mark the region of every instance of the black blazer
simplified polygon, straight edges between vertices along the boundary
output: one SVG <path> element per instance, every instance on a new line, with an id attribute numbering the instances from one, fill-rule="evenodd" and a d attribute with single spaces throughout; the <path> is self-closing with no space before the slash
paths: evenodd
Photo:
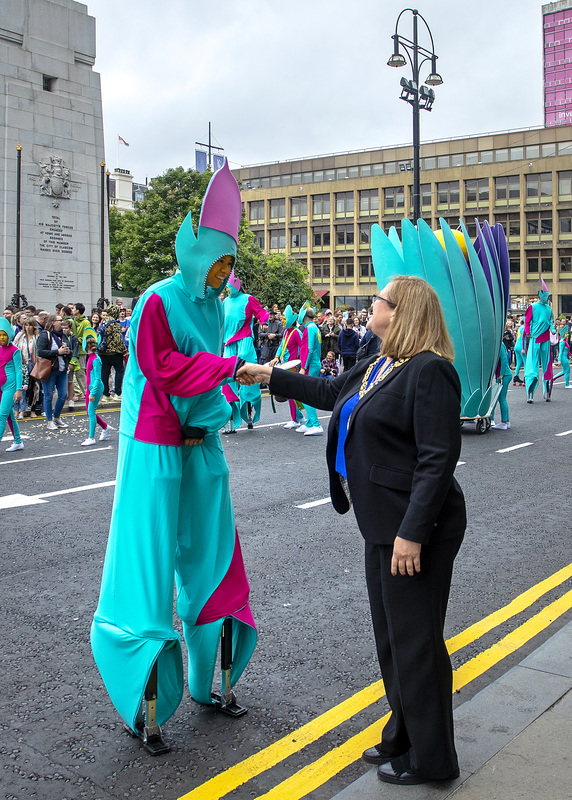
<path id="1" fill-rule="evenodd" d="M 396 369 L 372 389 L 358 402 L 351 416 L 345 450 L 349 488 L 359 528 L 366 541 L 377 544 L 392 544 L 396 536 L 423 543 L 462 535 L 467 524 L 464 497 L 454 475 L 461 444 L 460 421 L 460 383 L 455 369 L 447 360 L 431 352 L 423 352 Z M 272 392 L 333 412 L 329 425 L 326 453 L 332 502 L 337 512 L 345 513 L 351 508 L 335 468 L 340 413 L 344 403 L 358 391 L 368 366 L 375 361 L 376 356 L 362 361 L 336 379 L 327 380 L 274 369 L 269 385 Z"/>

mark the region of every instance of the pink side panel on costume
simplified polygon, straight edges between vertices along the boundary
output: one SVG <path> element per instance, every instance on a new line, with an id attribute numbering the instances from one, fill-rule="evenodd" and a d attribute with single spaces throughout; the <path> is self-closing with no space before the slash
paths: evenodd
<path id="1" fill-rule="evenodd" d="M 239 402 L 239 397 L 233 390 L 229 384 L 225 384 L 222 388 L 222 392 L 224 397 L 229 403 L 234 402 Z"/>
<path id="2" fill-rule="evenodd" d="M 252 336 L 252 332 L 251 323 L 254 316 L 263 324 L 268 320 L 269 314 L 262 306 L 258 300 L 253 296 L 249 294 L 249 298 L 245 307 L 245 321 L 237 333 L 225 343 L 229 344 L 240 340 Z"/>
<path id="3" fill-rule="evenodd" d="M 532 304 L 528 306 L 525 315 L 525 320 L 524 331 L 525 335 L 530 336 L 530 326 L 532 318 L 533 310 Z"/>
<path id="4" fill-rule="evenodd" d="M 15 345 L 9 344 L 5 346 L 0 346 L 0 388 L 3 387 L 7 380 L 6 369 L 6 365 L 12 360 L 14 352 L 18 349 Z"/>
<path id="5" fill-rule="evenodd" d="M 553 375 L 552 358 L 550 354 L 548 361 L 548 365 L 543 377 L 543 380 L 548 381 L 554 380 L 553 379 Z"/>
<path id="6" fill-rule="evenodd" d="M 547 329 L 547 330 L 538 336 L 536 337 L 535 342 L 538 343 L 542 343 L 550 340 L 550 329 Z"/>
<path id="7" fill-rule="evenodd" d="M 146 382 L 141 399 L 141 404 L 134 435 L 136 440 L 151 444 L 181 446 L 183 442 L 183 435 L 180 420 L 167 394 L 155 388 L 151 383 Z"/>
<path id="8" fill-rule="evenodd" d="M 288 402 L 292 421 L 295 422 L 297 421 L 297 407 L 295 401 L 290 399 Z"/>
<path id="9" fill-rule="evenodd" d="M 207 601 L 198 616 L 196 625 L 209 623 L 227 616 L 232 615 L 255 627 L 248 603 L 249 593 L 249 586 L 244 566 L 238 535 L 235 531 L 235 547 L 229 568 L 221 582 Z"/>
<path id="10" fill-rule="evenodd" d="M 8 426 L 12 434 L 13 437 L 14 435 L 14 429 L 12 421 L 11 416 L 8 416 L 7 421 Z"/>
<path id="11" fill-rule="evenodd" d="M 220 385 L 225 379 L 233 376 L 236 365 L 237 358 L 223 358 L 207 352 L 198 352 L 190 357 L 179 351 L 168 324 L 162 301 L 158 295 L 152 294 L 146 302 L 142 312 L 137 334 L 137 359 L 142 372 L 152 386 L 159 391 L 181 397 L 192 397 L 208 391 Z"/>

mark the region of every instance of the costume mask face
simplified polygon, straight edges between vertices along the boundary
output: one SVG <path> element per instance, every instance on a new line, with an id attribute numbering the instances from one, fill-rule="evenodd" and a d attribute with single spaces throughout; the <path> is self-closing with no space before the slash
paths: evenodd
<path id="1" fill-rule="evenodd" d="M 230 255 L 226 255 L 216 261 L 208 272 L 206 285 L 216 289 L 222 287 L 230 275 L 234 260 Z"/>
<path id="2" fill-rule="evenodd" d="M 9 343 L 9 339 L 8 335 L 5 331 L 1 330 L 0 331 L 0 345 L 4 346 L 8 344 Z"/>

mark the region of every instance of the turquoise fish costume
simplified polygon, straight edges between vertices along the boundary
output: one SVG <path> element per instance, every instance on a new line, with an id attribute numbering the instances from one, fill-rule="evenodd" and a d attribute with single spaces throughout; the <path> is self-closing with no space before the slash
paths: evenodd
<path id="1" fill-rule="evenodd" d="M 257 363 L 253 332 L 253 321 L 256 317 L 262 325 L 268 320 L 268 313 L 255 297 L 241 291 L 241 281 L 232 271 L 228 281 L 229 296 L 223 302 L 224 320 L 224 356 L 228 358 L 237 356 L 250 363 Z M 261 399 L 260 385 L 241 386 L 235 380 L 223 386 L 223 393 L 232 408 L 232 420 L 235 428 L 240 427 L 242 420 L 249 423 L 255 423 L 260 419 Z M 249 403 L 252 407 L 253 414 L 249 417 Z"/>
<path id="2" fill-rule="evenodd" d="M 297 318 L 297 313 L 293 310 L 290 304 L 285 309 L 283 313 L 285 320 L 285 328 L 283 334 L 282 341 L 276 355 L 280 363 L 285 363 L 289 361 L 300 359 L 300 349 L 302 341 L 302 337 L 299 330 L 296 326 Z M 289 399 L 288 401 L 292 423 L 296 425 L 287 424 L 291 427 L 304 424 L 303 415 L 296 401 Z"/>
<path id="3" fill-rule="evenodd" d="M 0 440 L 4 433 L 7 424 L 10 429 L 17 445 L 22 443 L 19 426 L 13 409 L 15 392 L 22 389 L 22 353 L 12 342 L 15 335 L 15 330 L 6 318 L 0 317 L 0 329 L 8 335 L 8 344 L 0 346 Z"/>
<path id="4" fill-rule="evenodd" d="M 86 379 L 88 390 L 85 397 L 86 407 L 86 412 L 89 422 L 89 438 L 94 439 L 96 426 L 98 423 L 103 430 L 107 430 L 108 426 L 106 422 L 97 413 L 97 407 L 104 390 L 104 386 L 101 376 L 101 371 L 102 363 L 97 351 L 88 355 L 86 363 Z M 88 337 L 93 338 L 99 343 L 100 338 L 93 329 L 86 329 L 82 342 L 82 348 L 87 353 L 86 346 Z M 89 399 L 93 396 L 93 400 Z"/>
<path id="5" fill-rule="evenodd" d="M 513 382 L 514 385 L 521 384 L 523 383 L 520 377 L 520 373 L 521 369 L 524 369 L 525 362 L 524 361 L 524 353 L 523 349 L 524 345 L 524 325 L 520 325 L 518 329 L 514 348 L 515 358 L 515 366 Z"/>
<path id="6" fill-rule="evenodd" d="M 298 315 L 298 323 L 303 329 L 302 338 L 300 349 L 301 368 L 310 376 L 317 377 L 320 375 L 321 363 L 321 336 L 318 327 L 312 319 L 308 317 L 308 321 L 304 322 L 310 305 L 307 301 L 301 308 Z M 307 418 L 304 426 L 306 430 L 321 427 L 318 418 L 316 409 L 308 405 L 304 404 L 306 410 Z"/>
<path id="7" fill-rule="evenodd" d="M 240 548 L 229 487 L 229 474 L 218 431 L 229 421 L 231 410 L 219 387 L 233 378 L 243 360 L 222 357 L 223 313 L 219 296 L 227 281 L 215 288 L 206 285 L 212 264 L 224 256 L 236 257 L 241 201 L 237 184 L 226 163 L 211 179 L 203 204 L 196 237 L 189 212 L 175 237 L 178 273 L 151 286 L 138 301 L 130 325 L 130 355 L 123 387 L 116 488 L 99 602 L 92 626 L 92 651 L 109 694 L 121 717 L 133 731 L 141 722 L 140 711 L 147 682 L 157 666 L 156 722 L 160 726 L 176 711 L 183 693 L 183 666 L 180 635 L 173 628 L 173 587 L 176 582 L 176 602 L 188 651 L 188 684 L 193 699 L 211 705 L 212 682 L 223 623 L 226 617 L 233 618 L 231 684 L 235 684 L 249 660 L 258 637 L 249 604 L 249 589 Z M 186 439 L 204 439 L 202 444 L 183 446 Z"/>
<path id="8" fill-rule="evenodd" d="M 570 364 L 569 360 L 570 350 L 570 335 L 567 330 L 564 334 L 560 331 L 560 337 L 558 359 L 561 365 L 562 372 L 555 376 L 554 380 L 563 376 L 565 379 L 565 388 L 570 388 Z"/>
<path id="9" fill-rule="evenodd" d="M 505 423 L 509 423 L 509 409 L 507 399 L 507 394 L 512 378 L 512 373 L 510 367 L 507 348 L 503 342 L 501 346 L 499 363 L 496 370 L 497 376 L 497 380 L 502 386 L 497 402 L 500 410 L 501 417 L 501 421 Z M 491 419 L 494 419 L 496 404 L 491 413 Z"/>
<path id="10" fill-rule="evenodd" d="M 525 335 L 529 337 L 525 365 L 525 380 L 528 403 L 532 403 L 535 391 L 539 381 L 539 366 L 542 370 L 543 380 L 543 397 L 549 403 L 551 396 L 553 377 L 550 338 L 550 333 L 556 333 L 552 309 L 548 304 L 550 293 L 542 277 L 542 289 L 538 292 L 539 300 L 528 306 L 525 316 Z"/>

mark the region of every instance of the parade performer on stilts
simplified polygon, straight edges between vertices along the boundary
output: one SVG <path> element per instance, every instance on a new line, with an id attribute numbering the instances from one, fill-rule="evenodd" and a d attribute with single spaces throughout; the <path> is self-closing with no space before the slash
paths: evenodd
<path id="1" fill-rule="evenodd" d="M 516 338 L 514 347 L 515 359 L 515 369 L 513 379 L 513 386 L 524 385 L 524 381 L 520 377 L 520 372 L 524 367 L 525 362 L 523 350 L 524 342 L 524 323 L 519 326 L 519 327 L 516 333 Z"/>
<path id="2" fill-rule="evenodd" d="M 543 397 L 549 403 L 551 396 L 553 377 L 550 338 L 550 332 L 555 333 L 554 320 L 552 310 L 548 304 L 550 293 L 542 277 L 541 279 L 542 289 L 538 292 L 539 300 L 529 305 L 525 315 L 525 335 L 529 337 L 525 365 L 525 380 L 528 403 L 532 403 L 534 395 L 539 380 L 538 371 L 541 366 L 543 378 Z"/>
<path id="3" fill-rule="evenodd" d="M 96 444 L 95 433 L 96 425 L 101 426 L 100 441 L 105 440 L 109 434 L 110 426 L 97 413 L 97 407 L 104 390 L 104 386 L 101 376 L 102 362 L 96 350 L 99 338 L 95 330 L 90 328 L 85 331 L 82 343 L 82 348 L 87 355 L 86 368 L 86 383 L 88 389 L 85 396 L 86 412 L 89 422 L 89 430 L 88 437 L 81 446 L 90 446 Z"/>
<path id="4" fill-rule="evenodd" d="M 321 362 L 321 338 L 319 330 L 314 321 L 316 313 L 307 301 L 300 310 L 298 317 L 298 323 L 303 327 L 302 341 L 300 349 L 301 367 L 300 373 L 316 377 L 320 376 Z M 316 409 L 304 403 L 307 416 L 306 423 L 296 428 L 296 432 L 302 433 L 306 436 L 323 435 L 323 429 L 319 422 Z"/>
<path id="5" fill-rule="evenodd" d="M 564 318 L 559 321 L 559 330 L 558 330 L 560 337 L 558 359 L 561 365 L 562 371 L 554 377 L 554 380 L 563 376 L 565 379 L 565 388 L 572 388 L 570 384 L 570 364 L 569 360 L 570 352 L 570 336 L 567 324 Z"/>
<path id="6" fill-rule="evenodd" d="M 283 335 L 281 344 L 275 358 L 269 362 L 270 367 L 278 364 L 299 359 L 302 337 L 296 325 L 298 315 L 289 304 L 285 309 L 283 313 L 285 320 L 285 328 Z M 289 399 L 288 401 L 291 418 L 283 427 L 287 429 L 294 429 L 305 424 L 303 414 L 296 401 Z"/>
<path id="7" fill-rule="evenodd" d="M 229 419 L 231 410 L 221 391 L 221 384 L 232 379 L 243 359 L 220 357 L 223 341 L 223 312 L 219 294 L 223 291 L 236 256 L 241 203 L 238 185 L 226 163 L 212 178 L 203 201 L 197 236 L 189 212 L 178 231 L 175 247 L 179 270 L 172 276 L 151 286 L 138 301 L 130 325 L 130 354 L 122 397 L 116 489 L 99 603 L 93 622 L 91 641 L 95 659 L 113 703 L 129 727 L 154 752 L 164 752 L 159 726 L 171 717 L 179 705 L 183 690 L 183 667 L 180 636 L 173 628 L 173 586 L 176 581 L 177 608 L 188 650 L 188 683 L 192 698 L 201 703 L 212 704 L 211 689 L 221 631 L 233 630 L 225 639 L 225 653 L 232 646 L 231 665 L 225 677 L 234 686 L 248 662 L 256 642 L 256 630 L 249 603 L 249 587 L 243 563 L 229 488 L 229 474 L 218 431 Z M 157 750 L 153 731 L 159 729 Z"/>
<path id="8" fill-rule="evenodd" d="M 6 451 L 11 452 L 24 449 L 24 445 L 21 438 L 20 429 L 13 408 L 15 401 L 21 400 L 22 388 L 22 353 L 12 342 L 15 335 L 15 330 L 6 318 L 0 317 L 0 440 L 3 436 L 7 424 L 13 435 L 14 441 Z"/>
<path id="9" fill-rule="evenodd" d="M 232 271 L 228 283 L 229 296 L 223 302 L 224 320 L 224 356 L 228 358 L 237 356 L 248 362 L 257 363 L 253 332 L 253 319 L 257 318 L 261 325 L 268 320 L 268 313 L 254 296 L 241 291 L 241 281 Z M 232 417 L 226 432 L 231 433 L 240 427 L 242 419 L 246 422 L 249 429 L 253 429 L 253 424 L 260 419 L 261 397 L 260 387 L 256 385 L 244 387 L 233 381 L 223 387 L 223 393 L 232 408 Z"/>

